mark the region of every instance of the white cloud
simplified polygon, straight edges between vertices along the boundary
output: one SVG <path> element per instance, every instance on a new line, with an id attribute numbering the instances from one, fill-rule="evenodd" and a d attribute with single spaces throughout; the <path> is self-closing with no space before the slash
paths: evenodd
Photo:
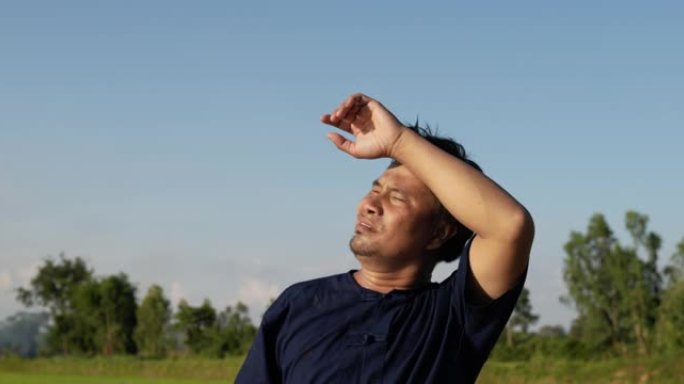
<path id="1" fill-rule="evenodd" d="M 7 271 L 3 271 L 1 272 L 0 273 L 0 291 L 3 291 L 8 290 L 13 288 L 13 279 L 11 274 Z"/>
<path id="2" fill-rule="evenodd" d="M 35 261 L 34 262 L 24 267 L 18 269 L 16 274 L 18 277 L 18 284 L 22 286 L 28 284 L 31 279 L 37 274 L 38 270 L 42 263 Z"/>
<path id="3" fill-rule="evenodd" d="M 176 307 L 181 299 L 185 298 L 185 291 L 181 284 L 177 282 L 173 282 L 171 285 L 170 296 L 170 300 L 172 304 L 172 306 Z"/>
<path id="4" fill-rule="evenodd" d="M 280 289 L 275 285 L 254 277 L 250 277 L 244 279 L 238 292 L 238 300 L 239 300 L 245 303 L 254 310 L 258 310 L 265 307 L 269 303 L 271 299 L 275 298 L 280 294 Z"/>

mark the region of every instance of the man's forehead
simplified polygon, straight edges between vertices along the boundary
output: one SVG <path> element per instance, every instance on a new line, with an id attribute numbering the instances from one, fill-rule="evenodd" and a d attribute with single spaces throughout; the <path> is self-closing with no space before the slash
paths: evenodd
<path id="1" fill-rule="evenodd" d="M 409 169 L 402 165 L 400 165 L 385 170 L 376 181 L 378 183 L 382 185 L 388 184 L 393 187 L 401 189 L 411 190 L 423 192 L 430 192 L 426 185 L 415 176 Z"/>

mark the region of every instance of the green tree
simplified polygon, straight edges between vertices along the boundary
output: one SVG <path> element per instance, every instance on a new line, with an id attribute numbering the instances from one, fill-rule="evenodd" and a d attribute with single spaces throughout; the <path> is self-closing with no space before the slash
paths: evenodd
<path id="1" fill-rule="evenodd" d="M 538 321 L 539 317 L 538 315 L 533 313 L 533 311 L 529 296 L 529 291 L 525 286 L 522 290 L 510 319 L 506 327 L 506 339 L 508 347 L 514 347 L 514 333 L 516 330 L 524 335 L 528 334 L 529 327 Z"/>
<path id="2" fill-rule="evenodd" d="M 46 258 L 36 274 L 31 280 L 28 288 L 18 288 L 17 293 L 17 300 L 29 307 L 35 305 L 43 306 L 48 309 L 53 322 L 48 331 L 46 339 L 48 352 L 60 352 L 64 354 L 77 353 L 83 350 L 83 341 L 82 328 L 74 310 L 73 301 L 74 294 L 80 285 L 93 280 L 93 272 L 81 258 L 69 259 L 62 252 L 58 259 Z"/>
<path id="3" fill-rule="evenodd" d="M 228 306 L 218 315 L 217 324 L 218 349 L 216 352 L 217 357 L 222 357 L 226 355 L 241 355 L 247 352 L 253 341 L 256 335 L 257 328 L 253 325 L 249 316 L 249 311 L 247 305 L 239 301 L 234 307 Z"/>
<path id="4" fill-rule="evenodd" d="M 669 265 L 665 267 L 664 273 L 668 279 L 667 285 L 671 286 L 675 285 L 683 279 L 684 279 L 684 239 L 683 237 L 677 245 L 675 253 L 672 256 Z"/>
<path id="5" fill-rule="evenodd" d="M 84 335 L 87 339 L 86 345 L 90 348 L 85 352 L 108 355 L 125 353 L 132 354 L 137 350 L 133 337 L 133 333 L 137 324 L 136 315 L 137 306 L 135 295 L 136 289 L 129 281 L 127 275 L 121 273 L 84 283 L 74 294 L 74 308 L 78 315 Z"/>
<path id="6" fill-rule="evenodd" d="M 137 317 L 138 323 L 134 335 L 140 354 L 147 357 L 162 357 L 166 352 L 166 348 L 165 333 L 169 325 L 171 314 L 170 302 L 165 297 L 162 288 L 157 285 L 153 285 L 149 289 L 137 311 Z"/>
<path id="7" fill-rule="evenodd" d="M 177 328 L 185 334 L 185 344 L 193 354 L 222 358 L 227 355 L 241 355 L 247 352 L 256 335 L 257 329 L 252 323 L 248 313 L 248 307 L 239 301 L 234 307 L 228 305 L 224 310 L 217 314 L 209 301 L 205 300 L 200 307 L 191 307 L 184 299 L 180 301 L 176 315 Z"/>
<path id="8" fill-rule="evenodd" d="M 658 313 L 657 336 L 658 345 L 661 349 L 669 351 L 680 351 L 684 349 L 684 238 L 677 245 L 675 253 L 672 255 L 670 263 L 665 269 L 668 281 Z"/>
<path id="9" fill-rule="evenodd" d="M 570 294 L 563 299 L 568 303 L 573 304 L 578 313 L 578 318 L 573 325 L 571 332 L 590 345 L 594 349 L 600 349 L 606 346 L 616 346 L 622 342 L 624 333 L 622 321 L 624 317 L 619 304 L 621 292 L 612 283 L 615 278 L 614 274 L 626 268 L 615 267 L 620 263 L 621 258 L 616 256 L 614 251 L 616 241 L 610 228 L 603 215 L 595 214 L 590 220 L 586 234 L 573 231 L 570 235 L 570 239 L 565 245 L 566 257 L 564 263 L 564 277 Z"/>
<path id="10" fill-rule="evenodd" d="M 684 281 L 672 286 L 665 292 L 662 304 L 659 309 L 658 330 L 658 344 L 660 348 L 669 351 L 679 351 L 684 350 Z"/>
<path id="11" fill-rule="evenodd" d="M 178 306 L 178 310 L 176 314 L 177 326 L 185 335 L 185 344 L 194 354 L 210 354 L 215 338 L 214 334 L 216 325 L 217 314 L 210 301 L 206 298 L 200 307 L 191 307 L 185 300 L 181 300 Z"/>
<path id="12" fill-rule="evenodd" d="M 564 269 L 564 278 L 568 287 L 568 295 L 564 300 L 573 304 L 579 316 L 573 327 L 572 333 L 581 337 L 594 350 L 600 350 L 608 347 L 622 354 L 627 354 L 630 346 L 635 344 L 639 354 L 648 354 L 652 339 L 655 317 L 661 294 L 661 278 L 657 269 L 657 261 L 661 240 L 657 234 L 647 231 L 648 217 L 630 210 L 625 217 L 625 225 L 632 238 L 633 246 L 621 246 L 602 214 L 594 214 L 589 222 L 586 233 L 572 232 L 569 240 L 565 245 L 566 255 Z M 646 260 L 638 255 L 644 249 L 647 254 Z"/>
<path id="13" fill-rule="evenodd" d="M 540 337 L 562 337 L 566 336 L 566 332 L 562 325 L 545 325 L 538 328 L 537 335 Z"/>
<path id="14" fill-rule="evenodd" d="M 648 216 L 632 211 L 627 211 L 625 218 L 626 228 L 632 237 L 633 247 L 628 250 L 634 253 L 631 265 L 631 274 L 637 285 L 631 289 L 631 293 L 628 297 L 627 306 L 632 318 L 632 326 L 640 354 L 647 354 L 653 340 L 653 332 L 656 321 L 657 310 L 660 303 L 662 287 L 662 279 L 657 269 L 658 253 L 662 244 L 662 239 L 657 233 L 647 231 Z M 637 257 L 642 249 L 648 254 L 645 259 Z"/>

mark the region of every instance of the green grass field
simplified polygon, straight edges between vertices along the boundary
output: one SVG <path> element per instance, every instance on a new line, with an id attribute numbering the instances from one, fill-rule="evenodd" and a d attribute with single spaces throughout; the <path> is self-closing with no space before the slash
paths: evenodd
<path id="1" fill-rule="evenodd" d="M 602 383 L 636 383 L 640 384 L 649 383 L 665 383 L 680 384 L 684 382 L 684 355 L 672 355 L 670 356 L 660 356 L 643 359 L 615 359 L 584 362 L 541 358 L 526 362 L 512 362 L 508 363 L 491 361 L 486 364 L 478 381 L 482 384 L 501 383 L 519 384 L 526 383 L 548 384 L 557 383 Z"/>
<path id="2" fill-rule="evenodd" d="M 88 376 L 56 375 L 44 374 L 16 373 L 0 373 L 0 383 L 5 384 L 189 384 L 212 383 L 225 383 L 230 381 L 222 380 L 172 379 L 130 377 Z"/>
<path id="3" fill-rule="evenodd" d="M 108 358 L 99 357 L 95 358 L 46 358 L 27 360 L 16 358 L 8 358 L 0 359 L 0 384 L 64 383 L 145 384 L 151 383 L 170 384 L 177 384 L 233 382 L 244 357 L 228 358 L 222 360 L 216 359 L 185 358 L 179 359 L 149 360 L 138 359 L 133 357 L 114 357 Z"/>
<path id="4" fill-rule="evenodd" d="M 0 358 L 0 384 L 175 384 L 210 383 L 232 383 L 243 358 L 230 358 L 223 360 L 185 358 L 181 359 L 145 360 L 128 357 L 116 357 L 112 358 L 61 358 L 26 360 L 15 358 Z M 615 359 L 603 361 L 582 362 L 545 359 L 534 359 L 528 362 L 514 362 L 508 363 L 491 361 L 486 364 L 478 381 L 482 384 L 503 383 L 519 384 L 526 383 L 548 384 L 565 383 L 682 383 L 684 376 L 684 356 L 660 356 L 647 359 Z"/>

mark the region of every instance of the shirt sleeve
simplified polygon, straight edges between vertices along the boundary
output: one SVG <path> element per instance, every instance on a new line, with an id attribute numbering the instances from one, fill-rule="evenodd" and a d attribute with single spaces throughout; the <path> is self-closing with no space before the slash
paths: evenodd
<path id="1" fill-rule="evenodd" d="M 237 376 L 235 383 L 240 384 L 273 384 L 282 382 L 282 376 L 276 352 L 276 342 L 278 333 L 284 321 L 288 309 L 287 301 L 284 293 L 270 306 L 264 315 L 255 340 Z"/>
<path id="2" fill-rule="evenodd" d="M 459 260 L 459 268 L 449 277 L 453 292 L 452 301 L 464 327 L 466 337 L 470 340 L 474 347 L 479 350 L 488 351 L 492 348 L 509 319 L 522 289 L 527 275 L 527 267 L 516 283 L 505 293 L 501 297 L 484 304 L 477 304 L 470 295 L 471 287 L 474 283 L 469 261 L 472 238 L 465 246 Z"/>

